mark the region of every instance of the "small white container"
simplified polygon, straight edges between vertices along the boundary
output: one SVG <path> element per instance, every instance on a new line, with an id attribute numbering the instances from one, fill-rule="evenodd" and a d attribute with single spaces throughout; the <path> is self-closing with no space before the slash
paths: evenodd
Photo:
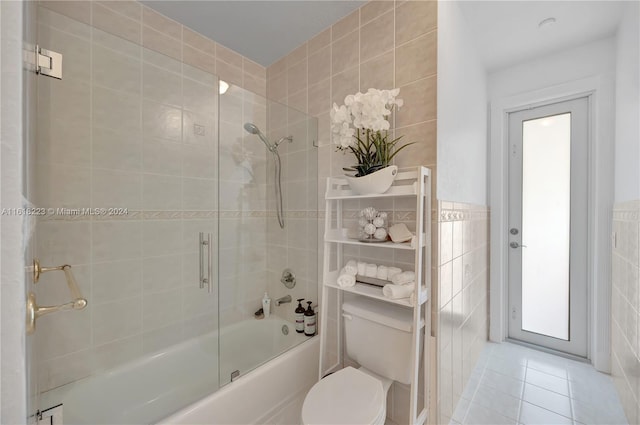
<path id="1" fill-rule="evenodd" d="M 269 318 L 270 314 L 271 300 L 269 297 L 267 292 L 265 292 L 262 301 L 262 309 L 263 307 L 264 318 Z"/>

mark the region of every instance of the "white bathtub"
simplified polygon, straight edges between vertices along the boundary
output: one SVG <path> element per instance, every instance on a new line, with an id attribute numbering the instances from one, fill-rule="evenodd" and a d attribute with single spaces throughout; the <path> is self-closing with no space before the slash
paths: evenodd
<path id="1" fill-rule="evenodd" d="M 221 329 L 219 351 L 217 333 L 190 340 L 106 372 L 95 375 L 50 391 L 42 395 L 41 404 L 44 408 L 63 403 L 64 424 L 147 424 L 159 422 L 178 423 L 184 418 L 189 418 L 186 423 L 250 423 L 242 420 L 238 421 L 231 420 L 219 421 L 212 419 L 218 416 L 228 418 L 230 405 L 243 406 L 249 396 L 242 393 L 247 384 L 253 389 L 252 380 L 261 376 L 277 364 L 281 354 L 310 338 L 296 333 L 294 325 L 276 317 L 264 320 L 246 320 Z M 226 385 L 230 380 L 230 373 L 238 369 L 242 377 L 218 390 L 220 382 Z M 279 379 L 285 380 L 299 373 L 297 368 L 285 370 Z M 302 344 L 301 351 L 314 347 L 311 351 L 318 352 L 316 338 L 312 338 L 309 344 Z M 309 357 L 294 349 L 288 353 L 290 358 Z M 241 409 L 237 413 L 239 418 L 245 418 L 247 412 Z M 263 359 L 268 359 L 265 364 L 250 372 Z M 218 354 L 222 360 L 220 370 L 220 381 L 218 373 Z M 233 393 L 237 400 L 234 404 L 228 395 Z M 282 326 L 288 327 L 288 335 L 283 335 Z M 264 391 L 270 394 L 271 390 L 266 384 Z M 207 418 L 201 422 L 193 419 L 198 417 Z M 206 416 L 199 416 L 199 411 L 206 411 Z M 313 382 L 318 366 L 312 368 L 314 373 Z M 188 404 L 203 399 L 192 406 Z"/>

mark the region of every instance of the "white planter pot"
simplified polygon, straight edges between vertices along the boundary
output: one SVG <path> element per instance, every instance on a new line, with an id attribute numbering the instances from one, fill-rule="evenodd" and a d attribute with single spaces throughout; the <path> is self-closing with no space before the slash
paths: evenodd
<path id="1" fill-rule="evenodd" d="M 387 191 L 391 186 L 397 175 L 398 167 L 394 165 L 391 165 L 368 175 L 360 177 L 353 177 L 345 176 L 352 190 L 358 194 L 362 195 L 381 194 Z"/>

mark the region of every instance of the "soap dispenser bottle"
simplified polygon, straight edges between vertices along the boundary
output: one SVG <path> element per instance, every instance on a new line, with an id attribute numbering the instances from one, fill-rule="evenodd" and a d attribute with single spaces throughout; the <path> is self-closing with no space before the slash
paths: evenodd
<path id="1" fill-rule="evenodd" d="M 308 307 L 304 314 L 304 334 L 307 336 L 314 336 L 316 332 L 316 315 L 314 311 L 311 306 L 312 301 L 307 301 Z"/>
<path id="2" fill-rule="evenodd" d="M 267 292 L 265 292 L 262 301 L 262 309 L 263 307 L 264 318 L 269 318 L 270 314 L 271 299 L 269 297 Z"/>
<path id="3" fill-rule="evenodd" d="M 304 320 L 305 310 L 301 303 L 304 299 L 305 298 L 303 298 L 296 300 L 298 301 L 298 305 L 296 309 L 295 310 L 295 328 L 297 333 L 303 333 L 304 331 Z"/>

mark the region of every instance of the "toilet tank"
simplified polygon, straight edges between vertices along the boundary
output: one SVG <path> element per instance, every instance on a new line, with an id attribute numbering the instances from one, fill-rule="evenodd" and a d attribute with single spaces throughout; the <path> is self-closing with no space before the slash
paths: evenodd
<path id="1" fill-rule="evenodd" d="M 344 320 L 346 345 L 348 356 L 362 366 L 381 376 L 406 384 L 410 384 L 412 379 L 411 355 L 413 322 L 413 310 L 408 308 L 372 299 L 359 297 L 349 301 L 344 302 L 342 307 Z M 422 355 L 422 335 L 420 341 L 420 355 Z M 421 318 L 421 330 L 425 322 Z"/>

